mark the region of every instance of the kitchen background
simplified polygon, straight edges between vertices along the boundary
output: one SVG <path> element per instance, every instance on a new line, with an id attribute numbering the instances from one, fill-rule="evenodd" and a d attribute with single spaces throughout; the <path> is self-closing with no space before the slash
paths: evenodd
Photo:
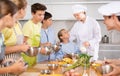
<path id="1" fill-rule="evenodd" d="M 120 58 L 120 32 L 116 31 L 110 31 L 108 32 L 103 22 L 103 17 L 97 12 L 97 8 L 104 4 L 111 2 L 113 2 L 113 0 L 79 0 L 75 0 L 73 3 L 73 0 L 28 0 L 28 4 L 27 13 L 26 17 L 23 20 L 19 21 L 23 24 L 29 19 L 31 18 L 30 7 L 30 5 L 37 2 L 45 4 L 47 7 L 47 11 L 52 13 L 53 17 L 53 24 L 52 26 L 55 30 L 57 40 L 58 42 L 57 33 L 58 31 L 63 28 L 70 30 L 73 25 L 75 22 L 75 20 L 72 14 L 72 10 L 71 9 L 72 5 L 77 4 L 82 4 L 86 6 L 87 6 L 88 9 L 87 14 L 88 15 L 96 19 L 99 23 L 101 28 L 102 36 L 107 35 L 109 38 L 109 43 L 102 43 L 101 41 L 100 46 L 100 50 L 99 55 L 101 60 L 102 59 L 105 57 L 110 58 Z M 120 1 L 120 0 L 114 0 L 115 1 Z"/>

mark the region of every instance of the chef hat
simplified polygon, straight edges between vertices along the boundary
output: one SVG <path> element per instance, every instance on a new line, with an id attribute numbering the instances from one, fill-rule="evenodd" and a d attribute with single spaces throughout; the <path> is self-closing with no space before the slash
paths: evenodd
<path id="1" fill-rule="evenodd" d="M 86 12 L 87 11 L 87 7 L 86 7 L 82 5 L 74 5 L 73 7 L 72 5 L 73 14 L 81 12 Z"/>
<path id="2" fill-rule="evenodd" d="M 98 10 L 98 12 L 102 14 L 103 15 L 108 16 L 112 16 L 110 15 L 117 14 L 115 15 L 120 16 L 120 2 L 114 2 L 101 6 Z"/>

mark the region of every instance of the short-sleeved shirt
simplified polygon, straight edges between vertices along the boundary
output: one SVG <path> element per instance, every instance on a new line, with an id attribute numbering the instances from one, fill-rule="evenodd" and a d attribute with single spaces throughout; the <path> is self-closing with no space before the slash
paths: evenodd
<path id="1" fill-rule="evenodd" d="M 40 22 L 36 24 L 32 22 L 34 21 L 30 20 L 28 22 L 27 21 L 23 27 L 23 32 L 24 36 L 27 36 L 28 38 L 27 42 L 30 46 L 37 47 L 40 45 L 40 36 L 41 26 L 42 24 Z M 22 56 L 27 63 L 28 61 L 29 66 L 31 66 L 36 63 L 36 59 L 37 61 L 36 57 L 32 57 L 28 56 L 23 53 Z"/>
<path id="2" fill-rule="evenodd" d="M 16 45 L 17 40 L 16 36 L 16 32 L 18 35 L 22 35 L 22 33 L 21 26 L 19 22 L 17 22 L 14 26 L 13 28 L 7 28 L 7 27 L 4 29 L 2 31 L 3 34 L 5 39 L 4 42 L 5 45 L 8 46 Z"/>
<path id="3" fill-rule="evenodd" d="M 23 32 L 24 36 L 27 36 L 28 38 L 27 43 L 32 46 L 37 47 L 40 45 L 40 36 L 41 26 L 42 24 L 40 22 L 36 24 L 32 22 L 34 21 L 30 20 L 28 22 L 27 21 L 23 27 Z"/>
<path id="4" fill-rule="evenodd" d="M 44 43 L 49 42 L 53 44 L 55 44 L 56 40 L 55 39 L 55 33 L 53 28 L 52 27 L 48 27 L 48 29 L 44 29 L 42 28 L 40 33 L 41 35 L 41 43 Z M 47 31 L 46 32 L 46 30 L 47 30 Z"/>
<path id="5" fill-rule="evenodd" d="M 51 27 L 46 28 L 48 29 L 44 29 L 42 28 L 40 33 L 41 35 L 41 43 L 51 42 L 49 43 L 54 44 L 55 44 L 55 40 L 56 42 L 55 37 L 54 29 Z M 43 61 L 48 60 L 49 56 L 40 54 L 38 54 L 37 62 L 38 61 L 39 62 Z M 55 59 L 54 54 L 56 53 L 54 53 L 50 55 L 50 60 L 54 60 Z"/>

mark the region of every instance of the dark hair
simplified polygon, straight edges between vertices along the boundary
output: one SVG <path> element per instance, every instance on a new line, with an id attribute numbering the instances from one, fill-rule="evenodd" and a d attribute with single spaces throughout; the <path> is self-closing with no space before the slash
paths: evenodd
<path id="1" fill-rule="evenodd" d="M 18 10 L 16 5 L 12 2 L 9 0 L 0 0 L 0 18 L 4 17 L 6 15 L 11 14 L 12 17 L 17 11 Z"/>
<path id="2" fill-rule="evenodd" d="M 27 5 L 27 1 L 25 0 L 10 0 L 14 3 L 15 3 L 18 8 L 18 10 L 23 9 L 25 9 Z"/>
<path id="3" fill-rule="evenodd" d="M 62 35 L 62 31 L 66 30 L 65 29 L 61 29 L 58 33 L 58 37 L 61 43 L 62 42 L 64 41 L 60 38 Z"/>
<path id="4" fill-rule="evenodd" d="M 44 19 L 45 20 L 46 20 L 52 17 L 52 14 L 48 12 L 45 12 Z"/>
<path id="5" fill-rule="evenodd" d="M 39 3 L 36 3 L 31 6 L 31 11 L 32 13 L 36 13 L 36 11 L 40 10 L 44 11 L 48 8 L 44 5 Z"/>
<path id="6" fill-rule="evenodd" d="M 120 22 L 120 16 L 117 16 L 117 17 Z"/>

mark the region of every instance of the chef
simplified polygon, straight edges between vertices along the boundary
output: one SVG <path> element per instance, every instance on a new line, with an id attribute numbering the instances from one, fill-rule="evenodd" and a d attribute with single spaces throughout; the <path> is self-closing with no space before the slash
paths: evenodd
<path id="1" fill-rule="evenodd" d="M 104 22 L 108 30 L 115 30 L 120 31 L 120 2 L 113 2 L 102 6 L 98 9 L 99 13 L 103 15 L 104 19 Z M 120 65 L 120 60 L 119 59 L 115 59 L 113 60 L 106 60 L 105 62 L 109 63 L 113 68 L 113 71 L 109 73 L 104 75 L 105 76 L 116 76 L 120 75 L 120 67 L 115 65 Z"/>
<path id="2" fill-rule="evenodd" d="M 74 5 L 72 8 L 74 17 L 75 17 L 77 21 L 76 22 L 73 26 L 70 32 L 70 41 L 72 41 L 76 40 L 78 46 L 80 46 L 80 48 L 84 47 L 86 48 L 86 52 L 94 57 L 93 58 L 92 60 L 97 60 L 98 58 L 99 43 L 101 40 L 101 30 L 99 25 L 97 21 L 94 19 L 86 15 L 87 9 L 85 6 L 81 5 Z M 82 50 L 81 48 L 81 52 L 83 52 Z"/>

